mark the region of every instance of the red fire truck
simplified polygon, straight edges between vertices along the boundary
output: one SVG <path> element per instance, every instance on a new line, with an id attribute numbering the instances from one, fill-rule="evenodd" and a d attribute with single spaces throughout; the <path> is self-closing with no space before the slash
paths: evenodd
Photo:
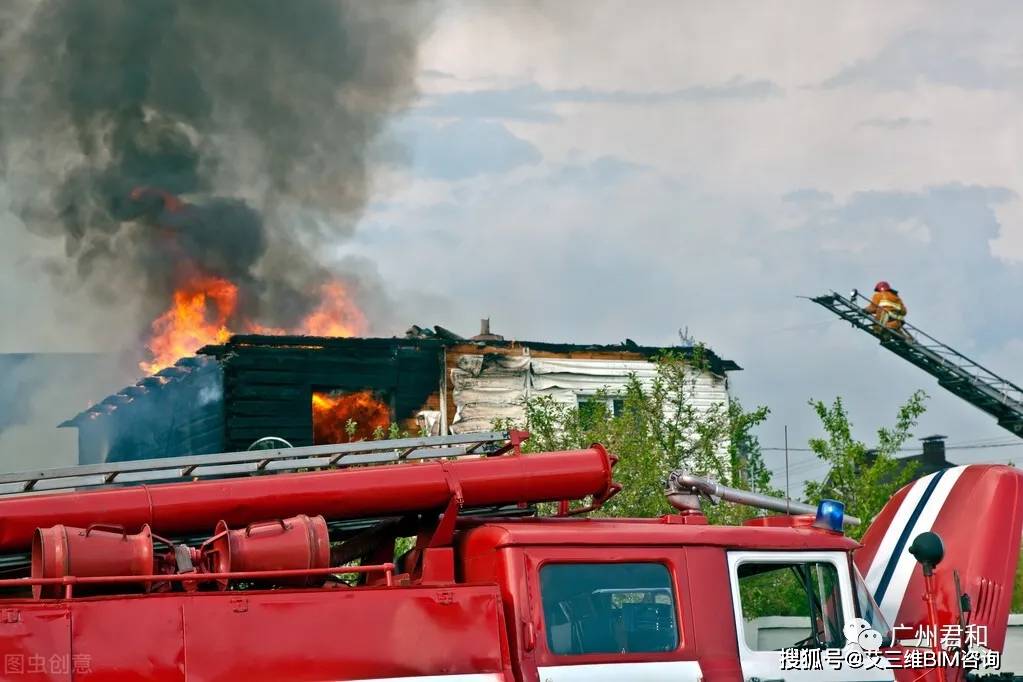
<path id="1" fill-rule="evenodd" d="M 598 445 L 579 451 L 520 454 L 521 432 L 408 439 L 101 464 L 0 476 L 0 663 L 3 680 L 313 681 L 402 680 L 573 682 L 579 681 L 963 680 L 962 666 L 915 669 L 818 667 L 815 652 L 849 649 L 849 623 L 860 623 L 884 640 L 882 652 L 925 646 L 893 628 L 957 624 L 985 628 L 988 648 L 1003 647 L 1023 516 L 1023 475 L 1011 467 L 976 465 L 947 470 L 915 482 L 895 495 L 859 544 L 843 534 L 842 505 L 825 500 L 818 508 L 730 489 L 681 471 L 671 474 L 666 492 L 677 513 L 649 519 L 586 518 L 620 489 L 613 479 L 614 457 Z M 779 512 L 738 526 L 709 526 L 699 506 L 721 498 Z"/>

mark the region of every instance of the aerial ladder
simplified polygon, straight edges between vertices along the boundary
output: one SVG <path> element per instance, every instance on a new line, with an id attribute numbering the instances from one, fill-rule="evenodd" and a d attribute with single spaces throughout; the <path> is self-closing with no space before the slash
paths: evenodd
<path id="1" fill-rule="evenodd" d="M 877 339 L 883 347 L 935 377 L 941 386 L 971 404 L 996 418 L 1000 426 L 1017 436 L 1023 436 L 1023 389 L 909 323 L 904 323 L 901 330 L 893 330 L 880 325 L 875 317 L 863 309 L 870 301 L 855 290 L 847 297 L 835 292 L 809 299 Z"/>

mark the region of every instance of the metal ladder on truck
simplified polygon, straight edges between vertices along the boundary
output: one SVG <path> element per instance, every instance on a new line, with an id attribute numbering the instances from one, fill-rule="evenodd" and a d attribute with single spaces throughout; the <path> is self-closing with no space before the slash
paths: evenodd
<path id="1" fill-rule="evenodd" d="M 1023 436 L 1023 389 L 914 326 L 904 322 L 903 328 L 908 336 L 879 325 L 877 319 L 863 310 L 870 300 L 854 290 L 848 298 L 835 292 L 810 299 L 865 332 L 878 339 L 883 347 L 934 376 L 942 387 L 997 419 L 999 425 L 1017 436 Z"/>
<path id="2" fill-rule="evenodd" d="M 519 453 L 521 445 L 529 436 L 528 432 L 512 430 L 321 445 L 302 447 L 289 447 L 103 463 L 0 474 L 0 497 L 15 495 L 83 490 L 96 487 L 166 483 L 336 469 L 458 458 L 496 457 L 511 452 Z M 530 516 L 535 513 L 535 506 L 498 505 L 485 508 L 465 509 L 464 514 L 492 518 Z M 327 526 L 333 531 L 356 532 L 373 526 L 379 518 L 332 520 Z M 28 554 L 0 555 L 0 579 L 7 573 L 22 569 L 30 563 Z"/>
<path id="3" fill-rule="evenodd" d="M 454 435 L 419 437 L 272 449 L 265 449 L 112 462 L 0 474 L 0 496 L 31 492 L 47 492 L 108 485 L 189 481 L 205 478 L 220 478 L 398 463 L 442 458 L 496 456 L 512 450 L 519 451 L 522 442 L 528 438 L 528 432 L 511 430 Z"/>

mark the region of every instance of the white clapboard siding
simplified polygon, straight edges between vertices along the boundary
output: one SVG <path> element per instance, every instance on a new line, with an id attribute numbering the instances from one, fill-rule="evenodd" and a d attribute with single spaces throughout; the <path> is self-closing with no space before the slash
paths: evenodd
<path id="1" fill-rule="evenodd" d="M 631 375 L 635 374 L 643 384 L 650 385 L 656 374 L 656 366 L 652 362 L 594 359 L 531 358 L 526 348 L 521 355 L 463 355 L 458 358 L 456 368 L 451 370 L 451 380 L 456 412 L 451 428 L 452 433 L 460 433 L 490 430 L 496 418 L 524 422 L 523 402 L 527 397 L 544 395 L 566 404 L 576 405 L 579 395 L 591 395 L 601 390 L 613 395 L 622 393 Z M 726 378 L 709 372 L 701 372 L 692 375 L 691 405 L 703 412 L 728 401 Z"/>

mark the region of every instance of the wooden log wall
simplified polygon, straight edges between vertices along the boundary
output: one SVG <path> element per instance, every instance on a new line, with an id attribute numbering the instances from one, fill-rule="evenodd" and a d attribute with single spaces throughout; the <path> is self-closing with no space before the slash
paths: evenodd
<path id="1" fill-rule="evenodd" d="M 414 433 L 416 412 L 438 399 L 442 349 L 434 342 L 396 339 L 314 339 L 299 337 L 235 337 L 226 345 L 209 348 L 220 358 L 224 373 L 224 417 L 226 450 L 243 450 L 260 437 L 273 436 L 284 438 L 295 446 L 313 445 L 311 398 L 314 391 L 351 392 L 370 389 L 391 407 L 391 421 L 397 421 L 402 428 Z"/>

